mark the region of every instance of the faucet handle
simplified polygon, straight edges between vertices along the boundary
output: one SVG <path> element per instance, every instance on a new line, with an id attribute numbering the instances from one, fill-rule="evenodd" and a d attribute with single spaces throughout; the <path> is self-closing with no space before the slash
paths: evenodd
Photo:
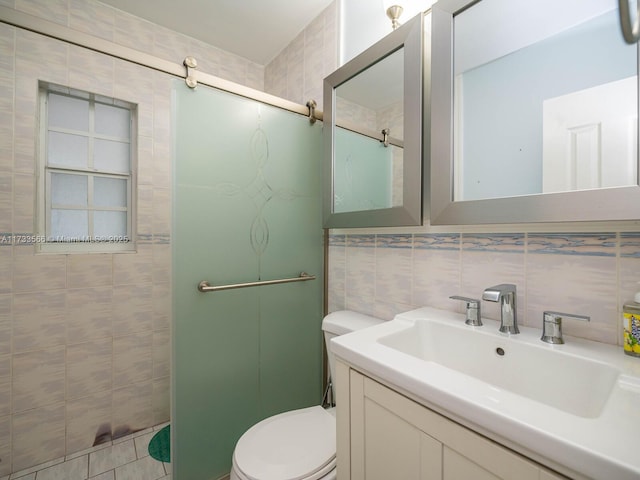
<path id="1" fill-rule="evenodd" d="M 590 321 L 590 317 L 581 315 L 564 313 L 551 311 L 543 311 L 543 331 L 541 339 L 544 342 L 552 344 L 565 344 L 562 335 L 562 318 L 569 318 L 587 321 Z"/>
<path id="2" fill-rule="evenodd" d="M 455 295 L 448 298 L 452 299 L 459 300 L 466 302 L 466 317 L 465 324 L 475 326 L 482 326 L 481 315 L 481 300 L 462 296 Z"/>

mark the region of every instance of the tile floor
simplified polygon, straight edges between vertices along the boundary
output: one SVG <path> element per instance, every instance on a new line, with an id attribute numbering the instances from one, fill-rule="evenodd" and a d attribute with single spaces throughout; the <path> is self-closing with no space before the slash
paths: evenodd
<path id="1" fill-rule="evenodd" d="M 148 451 L 148 444 L 157 431 L 168 424 L 165 423 L 118 439 L 47 463 L 0 478 L 0 480 L 155 480 L 171 480 L 171 466 L 150 457 Z"/>

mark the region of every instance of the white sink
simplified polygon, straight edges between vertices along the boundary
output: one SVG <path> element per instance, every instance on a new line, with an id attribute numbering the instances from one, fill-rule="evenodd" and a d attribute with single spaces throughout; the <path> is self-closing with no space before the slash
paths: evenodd
<path id="1" fill-rule="evenodd" d="M 601 362 L 544 348 L 544 344 L 536 345 L 512 341 L 495 332 L 492 326 L 470 327 L 461 322 L 454 323 L 432 319 L 417 319 L 413 325 L 399 332 L 382 336 L 378 339 L 379 343 L 390 347 L 428 362 L 434 362 L 442 366 L 470 376 L 494 386 L 582 417 L 599 417 L 620 373 L 617 368 Z"/>
<path id="2" fill-rule="evenodd" d="M 567 337 L 565 345 L 550 345 L 540 341 L 541 330 L 520 326 L 521 334 L 509 336 L 498 332 L 499 322 L 483 319 L 484 327 L 472 327 L 464 324 L 464 315 L 430 308 L 423 308 L 401 314 L 391 321 L 335 338 L 330 342 L 333 353 L 344 362 L 421 403 L 509 447 L 575 478 L 614 478 L 618 480 L 640 478 L 640 457 L 637 453 L 637 441 L 640 424 L 640 360 L 624 355 L 621 347 Z"/>

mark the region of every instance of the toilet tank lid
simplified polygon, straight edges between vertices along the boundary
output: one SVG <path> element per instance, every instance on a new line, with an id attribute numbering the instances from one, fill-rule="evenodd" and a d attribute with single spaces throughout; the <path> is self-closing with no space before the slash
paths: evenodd
<path id="1" fill-rule="evenodd" d="M 345 310 L 330 313 L 323 319 L 322 328 L 325 332 L 332 333 L 336 335 L 341 335 L 382 323 L 384 320 L 357 312 Z"/>

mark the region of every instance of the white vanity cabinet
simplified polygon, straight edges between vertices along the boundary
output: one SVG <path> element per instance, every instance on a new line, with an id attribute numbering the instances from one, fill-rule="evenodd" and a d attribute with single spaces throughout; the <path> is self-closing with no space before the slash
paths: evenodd
<path id="1" fill-rule="evenodd" d="M 486 480 L 503 479 L 526 480 L 550 480 L 568 478 L 549 470 L 537 463 L 472 431 L 417 403 L 340 362 L 336 364 L 338 479 L 343 480 L 387 480 L 391 479 L 414 480 Z"/>

